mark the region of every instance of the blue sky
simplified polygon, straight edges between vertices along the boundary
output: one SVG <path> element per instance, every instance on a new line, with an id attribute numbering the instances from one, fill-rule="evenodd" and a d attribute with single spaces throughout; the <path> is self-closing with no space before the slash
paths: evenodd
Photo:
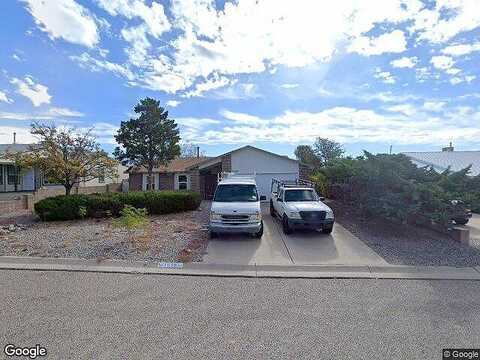
<path id="1" fill-rule="evenodd" d="M 480 149 L 480 109 L 479 105 L 480 5 L 477 0 L 449 0 L 427 1 L 413 0 L 343 1 L 254 0 L 238 1 L 178 0 L 164 1 L 132 0 L 25 0 L 0 2 L 2 25 L 0 32 L 0 143 L 9 143 L 15 130 L 19 142 L 32 142 L 28 125 L 34 120 L 85 129 L 94 127 L 94 133 L 105 149 L 112 150 L 115 145 L 113 137 L 121 121 L 132 117 L 132 108 L 141 97 L 149 96 L 160 100 L 180 125 L 183 141 L 198 144 L 210 156 L 248 144 L 291 156 L 297 144 L 311 144 L 318 135 L 342 142 L 348 153 L 357 154 L 363 149 L 373 152 L 387 152 L 391 144 L 394 151 L 437 150 L 451 141 L 459 151 Z"/>

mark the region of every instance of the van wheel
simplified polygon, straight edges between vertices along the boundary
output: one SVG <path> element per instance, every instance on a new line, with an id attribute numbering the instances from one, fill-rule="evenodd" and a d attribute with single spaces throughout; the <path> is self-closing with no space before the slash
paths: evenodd
<path id="1" fill-rule="evenodd" d="M 330 234 L 332 232 L 333 228 L 333 225 L 332 227 L 324 228 L 322 229 L 322 233 L 325 234 Z"/>
<path id="2" fill-rule="evenodd" d="M 282 229 L 285 235 L 286 234 L 290 234 L 292 233 L 292 229 L 289 224 L 288 218 L 285 214 L 282 219 Z"/>
<path id="3" fill-rule="evenodd" d="M 260 230 L 256 233 L 254 235 L 255 238 L 261 238 L 263 235 L 263 222 L 262 222 Z"/>
<path id="4" fill-rule="evenodd" d="M 270 201 L 270 215 L 273 217 L 275 217 L 275 210 L 273 205 L 273 201 L 271 199 Z"/>
<path id="5" fill-rule="evenodd" d="M 454 219 L 454 220 L 457 225 L 466 225 L 469 221 L 469 219 L 467 218 L 458 218 Z"/>

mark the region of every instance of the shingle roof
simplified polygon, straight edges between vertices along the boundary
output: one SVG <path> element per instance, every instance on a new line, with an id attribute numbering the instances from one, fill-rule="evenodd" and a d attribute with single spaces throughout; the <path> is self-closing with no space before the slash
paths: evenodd
<path id="1" fill-rule="evenodd" d="M 196 157 L 194 158 L 181 158 L 172 160 L 168 165 L 169 166 L 164 166 L 156 167 L 152 170 L 155 172 L 182 172 L 186 171 L 190 167 L 196 165 L 209 160 L 212 157 Z M 142 166 L 143 167 L 133 167 L 127 171 L 133 173 L 146 173 L 148 172 L 146 167 Z"/>
<path id="2" fill-rule="evenodd" d="M 470 175 L 475 176 L 480 174 L 480 151 L 439 151 L 437 152 L 404 152 L 405 155 L 411 158 L 414 163 L 419 166 L 432 166 L 436 171 L 441 172 L 445 170 L 449 167 L 453 171 L 458 171 L 472 165 Z"/>
<path id="3" fill-rule="evenodd" d="M 0 144 L 0 155 L 7 153 L 7 152 L 12 153 L 18 152 L 20 151 L 24 151 L 28 150 L 28 149 L 31 144 Z"/>

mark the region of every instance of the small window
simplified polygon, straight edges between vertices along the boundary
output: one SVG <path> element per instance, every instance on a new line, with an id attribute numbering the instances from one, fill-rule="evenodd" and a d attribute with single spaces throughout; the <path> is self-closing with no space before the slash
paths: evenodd
<path id="1" fill-rule="evenodd" d="M 3 171 L 4 166 L 2 165 L 0 165 L 0 185 L 3 185 L 4 183 L 4 178 L 3 180 L 4 174 L 4 169 Z"/>
<path id="2" fill-rule="evenodd" d="M 146 189 L 149 190 L 155 190 L 155 175 L 153 175 L 151 176 L 151 180 L 149 183 L 149 177 L 150 176 L 146 175 Z"/>
<path id="3" fill-rule="evenodd" d="M 187 175 L 179 175 L 178 178 L 178 189 L 181 190 L 187 190 L 188 188 L 188 180 Z"/>
<path id="4" fill-rule="evenodd" d="M 19 185 L 20 183 L 19 168 L 13 165 L 8 165 L 7 168 L 7 181 L 8 185 Z"/>

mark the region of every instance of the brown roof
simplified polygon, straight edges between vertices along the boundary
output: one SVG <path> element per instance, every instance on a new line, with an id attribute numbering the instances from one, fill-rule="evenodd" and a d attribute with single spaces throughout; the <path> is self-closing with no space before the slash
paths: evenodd
<path id="1" fill-rule="evenodd" d="M 171 172 L 171 173 L 188 171 L 186 170 L 191 167 L 199 164 L 203 162 L 208 161 L 212 157 L 196 157 L 192 158 L 180 158 L 172 160 L 167 166 L 154 167 L 153 172 Z M 147 173 L 147 168 L 144 166 L 140 167 L 133 167 L 128 170 L 129 173 Z"/>

